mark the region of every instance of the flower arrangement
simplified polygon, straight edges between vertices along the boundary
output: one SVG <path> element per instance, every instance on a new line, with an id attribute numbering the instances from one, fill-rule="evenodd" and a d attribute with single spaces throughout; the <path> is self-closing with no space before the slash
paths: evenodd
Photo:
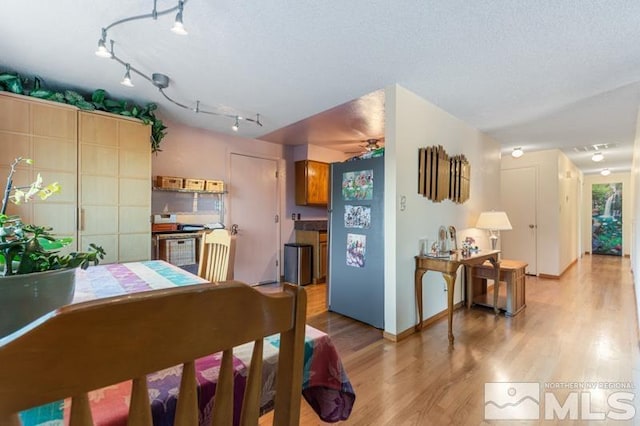
<path id="1" fill-rule="evenodd" d="M 464 256 L 468 256 L 469 254 L 473 252 L 477 252 L 479 250 L 476 244 L 475 243 L 475 239 L 469 236 L 468 236 L 463 240 L 462 245 L 462 253 Z"/>
<path id="2" fill-rule="evenodd" d="M 90 244 L 88 252 L 75 252 L 61 256 L 57 250 L 71 243 L 72 238 L 58 238 L 51 233 L 51 227 L 24 224 L 19 216 L 7 216 L 6 211 L 9 201 L 17 204 L 26 203 L 37 195 L 43 200 L 60 191 L 61 187 L 57 182 L 44 186 L 42 178 L 38 173 L 36 180 L 28 186 L 13 186 L 13 176 L 17 166 L 22 162 L 31 165 L 33 160 L 19 157 L 12 162 L 4 193 L 0 215 L 0 276 L 7 276 L 79 267 L 85 269 L 91 264 L 98 264 L 100 260 L 104 258 L 105 252 L 102 247 Z"/>

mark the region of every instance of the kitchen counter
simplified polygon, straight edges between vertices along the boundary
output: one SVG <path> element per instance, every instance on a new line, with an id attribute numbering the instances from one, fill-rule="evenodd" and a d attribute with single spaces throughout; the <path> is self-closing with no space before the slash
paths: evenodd
<path id="1" fill-rule="evenodd" d="M 294 229 L 304 231 L 327 231 L 327 227 L 328 221 L 326 220 L 296 220 L 294 223 Z"/>

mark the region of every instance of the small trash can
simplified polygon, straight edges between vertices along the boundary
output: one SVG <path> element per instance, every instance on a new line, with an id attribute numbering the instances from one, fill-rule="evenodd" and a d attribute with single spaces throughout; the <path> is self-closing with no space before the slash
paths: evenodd
<path id="1" fill-rule="evenodd" d="M 284 280 L 290 283 L 300 285 L 307 285 L 312 283 L 312 245 L 299 243 L 288 243 L 284 245 Z"/>

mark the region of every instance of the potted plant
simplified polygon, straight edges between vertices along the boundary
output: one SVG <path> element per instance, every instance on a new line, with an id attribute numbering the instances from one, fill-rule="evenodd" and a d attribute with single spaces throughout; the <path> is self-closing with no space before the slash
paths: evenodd
<path id="1" fill-rule="evenodd" d="M 0 215 L 0 338 L 14 331 L 48 312 L 72 301 L 75 288 L 75 268 L 80 267 L 84 269 L 93 264 L 98 264 L 105 254 L 102 248 L 91 243 L 88 252 L 74 252 L 67 254 L 61 254 L 59 249 L 71 243 L 71 238 L 57 238 L 50 227 L 26 224 L 17 216 L 7 216 L 6 212 L 9 201 L 19 205 L 37 196 L 44 200 L 61 189 L 56 182 L 45 186 L 39 173 L 35 182 L 25 187 L 13 185 L 13 178 L 17 165 L 22 162 L 32 164 L 31 160 L 19 157 L 12 163 L 4 193 Z"/>

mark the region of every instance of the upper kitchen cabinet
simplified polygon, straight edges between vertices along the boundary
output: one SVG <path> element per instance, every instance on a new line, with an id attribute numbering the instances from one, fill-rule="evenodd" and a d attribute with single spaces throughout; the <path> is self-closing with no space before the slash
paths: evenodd
<path id="1" fill-rule="evenodd" d="M 91 242 L 103 246 L 107 254 L 104 263 L 146 260 L 150 259 L 151 167 L 151 154 L 149 145 L 150 127 L 136 120 L 119 117 L 104 113 L 79 111 L 79 181 L 80 235 L 82 247 Z"/>
<path id="2" fill-rule="evenodd" d="M 311 206 L 327 206 L 328 200 L 329 176 L 329 164 L 311 160 L 303 160 L 295 162 L 295 195 L 296 205 Z"/>

